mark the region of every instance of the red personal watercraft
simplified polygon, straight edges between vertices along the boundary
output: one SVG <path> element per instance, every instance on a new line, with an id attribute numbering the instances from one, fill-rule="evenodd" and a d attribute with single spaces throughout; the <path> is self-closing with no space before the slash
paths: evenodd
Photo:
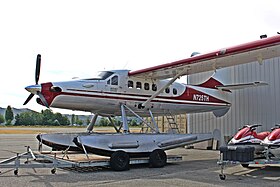
<path id="1" fill-rule="evenodd" d="M 262 144 L 267 147 L 268 152 L 270 156 L 273 156 L 277 158 L 280 158 L 280 124 L 277 124 L 276 127 L 272 128 L 272 132 L 265 138 Z M 270 155 L 271 154 L 273 155 Z"/>
<path id="2" fill-rule="evenodd" d="M 262 125 L 255 124 L 253 125 L 246 125 L 241 128 L 229 142 L 228 145 L 231 146 L 231 145 L 238 146 L 251 146 L 255 147 L 255 155 L 258 155 L 262 154 L 265 148 L 264 145 L 261 144 L 264 139 L 271 133 L 267 131 L 258 133 L 256 131 L 257 126 L 258 127 Z"/>

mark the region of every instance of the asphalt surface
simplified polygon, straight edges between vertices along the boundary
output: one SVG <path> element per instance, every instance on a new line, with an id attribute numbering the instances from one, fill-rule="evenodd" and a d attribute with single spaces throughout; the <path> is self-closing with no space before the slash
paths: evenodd
<path id="1" fill-rule="evenodd" d="M 19 169 L 18 177 L 14 175 L 13 168 L 9 169 L 0 167 L 0 187 L 13 186 L 45 186 L 49 187 L 58 186 L 134 186 L 204 186 L 280 186 L 280 166 L 265 166 L 255 165 L 249 168 L 244 168 L 239 165 L 233 165 L 227 166 L 225 170 L 226 180 L 219 180 L 220 167 L 216 164 L 220 153 L 217 151 L 179 148 L 167 152 L 173 154 L 182 155 L 183 161 L 169 164 L 162 168 L 150 168 L 146 165 L 131 166 L 130 170 L 120 172 L 112 171 L 108 168 L 100 169 L 88 172 L 81 172 L 69 171 L 61 169 L 57 170 L 56 174 L 51 174 L 50 169 L 48 168 L 36 169 L 35 173 L 33 169 Z M 32 150 L 37 150 L 38 144 L 34 134 L 0 134 L 0 160 L 13 156 L 26 150 L 25 146 L 31 146 Z"/>

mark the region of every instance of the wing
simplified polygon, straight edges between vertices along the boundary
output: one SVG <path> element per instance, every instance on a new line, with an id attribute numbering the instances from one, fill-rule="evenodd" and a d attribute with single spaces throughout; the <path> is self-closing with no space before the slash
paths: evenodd
<path id="1" fill-rule="evenodd" d="M 280 56 L 280 35 L 251 42 L 227 48 L 225 48 L 208 53 L 199 55 L 185 59 L 152 67 L 135 71 L 130 71 L 128 76 L 134 76 L 144 78 L 161 79 L 165 79 L 174 77 L 180 75 L 180 76 L 193 74 L 203 72 L 209 71 L 231 66 L 253 62 L 257 61 L 261 64 L 264 60 Z"/>

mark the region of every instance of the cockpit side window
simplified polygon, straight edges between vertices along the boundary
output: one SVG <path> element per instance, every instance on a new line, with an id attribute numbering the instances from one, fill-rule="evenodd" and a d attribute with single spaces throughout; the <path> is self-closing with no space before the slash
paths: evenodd
<path id="1" fill-rule="evenodd" d="M 95 75 L 95 78 L 83 79 L 86 80 L 104 80 L 108 78 L 109 77 L 114 74 L 114 72 L 106 71 L 101 71 L 103 72 L 99 72 L 97 73 L 99 74 Z"/>
<path id="2" fill-rule="evenodd" d="M 112 77 L 111 80 L 111 85 L 118 85 L 118 76 L 116 75 Z"/>

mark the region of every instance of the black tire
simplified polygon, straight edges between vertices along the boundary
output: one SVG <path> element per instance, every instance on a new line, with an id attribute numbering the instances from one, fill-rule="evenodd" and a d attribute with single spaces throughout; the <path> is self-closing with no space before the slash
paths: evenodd
<path id="1" fill-rule="evenodd" d="M 56 173 L 56 169 L 54 167 L 51 171 L 52 174 L 55 174 Z"/>
<path id="2" fill-rule="evenodd" d="M 167 157 L 165 152 L 161 149 L 155 149 L 150 155 L 149 159 L 150 167 L 161 168 L 159 167 L 164 167 L 166 165 L 167 161 Z"/>
<path id="3" fill-rule="evenodd" d="M 117 151 L 113 153 L 110 158 L 110 167 L 115 171 L 121 171 L 128 170 L 129 168 L 129 164 L 130 160 L 129 156 L 126 152 L 122 151 Z"/>
<path id="4" fill-rule="evenodd" d="M 219 174 L 219 176 L 221 180 L 225 180 L 226 179 L 226 175 L 222 174 Z"/>
<path id="5" fill-rule="evenodd" d="M 18 173 L 18 170 L 16 170 L 18 169 L 14 170 L 14 175 L 16 175 L 17 177 Z"/>

